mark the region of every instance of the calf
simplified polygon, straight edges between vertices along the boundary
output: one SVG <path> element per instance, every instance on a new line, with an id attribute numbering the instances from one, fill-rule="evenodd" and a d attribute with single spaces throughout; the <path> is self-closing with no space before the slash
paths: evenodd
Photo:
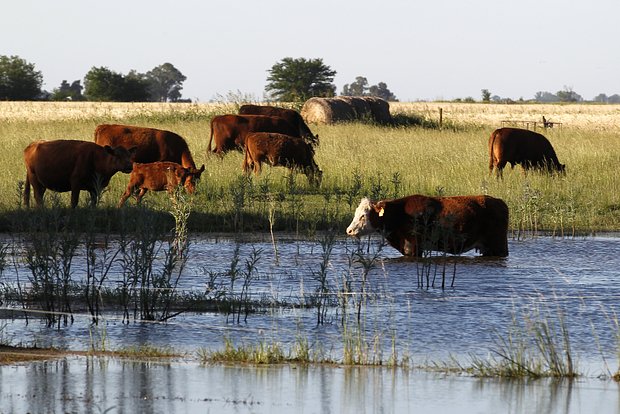
<path id="1" fill-rule="evenodd" d="M 384 234 L 389 244 L 406 256 L 421 257 L 425 251 L 439 251 L 455 254 L 459 254 L 475 248 L 484 256 L 495 256 L 504 257 L 508 255 L 507 235 L 509 214 L 507 205 L 500 199 L 482 195 L 476 196 L 430 197 L 422 195 L 413 195 L 403 198 L 373 202 L 367 198 L 362 199 L 356 210 L 354 218 L 346 231 L 349 236 L 359 237 L 376 231 Z"/>
<path id="2" fill-rule="evenodd" d="M 525 171 L 532 168 L 552 172 L 556 171 L 564 174 L 565 166 L 560 163 L 554 149 L 546 137 L 538 133 L 529 130 L 516 128 L 501 128 L 493 131 L 488 141 L 489 153 L 489 169 L 491 175 L 495 167 L 497 178 L 502 177 L 503 169 L 510 162 L 512 169 L 516 164 L 520 164 Z"/>
<path id="3" fill-rule="evenodd" d="M 153 163 L 134 163 L 127 188 L 119 200 L 118 207 L 123 206 L 130 195 L 134 193 L 136 189 L 140 189 L 136 197 L 137 203 L 140 203 L 142 198 L 148 190 L 155 191 L 167 191 L 171 194 L 177 186 L 183 185 L 188 193 L 192 195 L 195 190 L 196 182 L 199 178 L 204 170 L 204 164 L 200 170 L 186 168 L 176 163 L 170 162 L 155 162 Z"/>
<path id="4" fill-rule="evenodd" d="M 266 105 L 260 105 L 244 104 L 239 109 L 239 115 L 259 115 L 280 117 L 285 119 L 298 130 L 298 136 L 302 137 L 307 140 L 310 144 L 314 146 L 318 145 L 319 141 L 318 135 L 314 135 L 309 128 L 300 114 L 296 110 Z"/>
<path id="5" fill-rule="evenodd" d="M 48 189 L 58 192 L 66 192 L 71 191 L 71 207 L 75 208 L 78 204 L 80 191 L 85 190 L 90 193 L 92 206 L 96 205 L 101 192 L 109 183 L 112 176 L 117 172 L 129 173 L 132 169 L 132 158 L 135 153 L 135 148 L 100 146 L 92 142 L 72 140 L 56 140 L 54 141 L 37 141 L 30 144 L 24 149 L 24 159 L 27 171 L 24 192 L 24 202 L 26 206 L 30 206 L 30 186 L 32 186 L 37 206 L 42 206 L 44 193 Z"/>
<path id="6" fill-rule="evenodd" d="M 246 136 L 244 160 L 242 165 L 243 171 L 247 174 L 253 166 L 254 174 L 260 174 L 262 162 L 266 162 L 273 166 L 283 166 L 293 170 L 301 171 L 306 175 L 311 185 L 320 185 L 322 177 L 322 172 L 319 168 L 314 159 L 314 150 L 312 146 L 301 138 L 275 133 L 267 133 L 258 132 L 254 133 L 250 133 Z"/>

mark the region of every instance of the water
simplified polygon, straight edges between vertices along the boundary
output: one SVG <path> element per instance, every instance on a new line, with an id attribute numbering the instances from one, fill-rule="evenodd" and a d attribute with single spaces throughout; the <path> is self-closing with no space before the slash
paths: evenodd
<path id="1" fill-rule="evenodd" d="M 230 316 L 214 313 L 186 314 L 163 324 L 134 322 L 125 324 L 113 314 L 105 314 L 105 323 L 93 327 L 87 315 L 77 315 L 74 325 L 54 330 L 37 321 L 25 324 L 22 318 L 6 319 L 0 335 L 7 342 L 81 349 L 105 345 L 108 349 L 145 344 L 170 347 L 188 353 L 189 357 L 162 365 L 80 358 L 0 368 L 2 387 L 0 412 L 37 411 L 31 404 L 42 404 L 51 412 L 80 411 L 87 406 L 94 413 L 113 407 L 112 412 L 163 412 L 225 412 L 289 412 L 296 407 L 301 412 L 452 412 L 456 405 L 464 412 L 617 412 L 620 403 L 617 383 L 597 378 L 617 371 L 617 317 L 620 287 L 616 282 L 620 260 L 620 237 L 562 238 L 541 237 L 509 242 L 510 256 L 504 259 L 485 259 L 472 253 L 456 258 L 437 258 L 429 264 L 403 259 L 397 252 L 374 238 L 364 248 L 364 258 L 377 257 L 365 283 L 366 299 L 360 303 L 363 269 L 354 259 L 358 248 L 352 239 L 335 239 L 328 268 L 328 284 L 335 295 L 347 284 L 354 294 L 348 296 L 348 325 L 361 327 L 369 345 L 380 343 L 379 350 L 369 349 L 370 356 L 387 361 L 394 343 L 399 356 L 409 355 L 413 366 L 456 359 L 466 364 L 473 355 L 487 358 L 516 323 L 538 318 L 557 326 L 561 317 L 570 335 L 571 350 L 584 377 L 575 382 L 482 380 L 469 377 L 399 369 L 278 366 L 274 367 L 200 366 L 193 356 L 198 348 L 222 349 L 224 338 L 232 338 L 236 343 L 279 342 L 287 350 L 303 336 L 313 348 L 335 359 L 343 358 L 342 307 L 330 307 L 326 314 L 326 323 L 317 326 L 317 309 L 292 306 L 250 313 L 246 322 L 233 323 Z M 277 240 L 277 257 L 270 239 L 259 238 L 238 242 L 225 237 L 192 238 L 191 258 L 181 280 L 181 289 L 202 292 L 210 277 L 228 269 L 237 248 L 241 269 L 253 253 L 260 256 L 250 290 L 252 298 L 298 305 L 309 302 L 318 285 L 317 277 L 323 256 L 321 242 L 282 237 Z M 27 268 L 6 269 L 1 281 L 27 280 Z M 29 392 L 50 397 L 49 403 L 25 397 Z M 357 304 L 362 306 L 362 324 L 355 325 Z M 109 283 L 113 286 L 121 270 L 113 269 Z M 427 286 L 426 273 L 435 278 L 434 286 Z M 441 272 L 445 271 L 446 288 L 441 289 Z M 78 278 L 80 263 L 76 258 L 74 278 Z M 89 391 L 80 385 L 84 381 L 92 386 Z M 218 283 L 227 284 L 220 274 Z"/>

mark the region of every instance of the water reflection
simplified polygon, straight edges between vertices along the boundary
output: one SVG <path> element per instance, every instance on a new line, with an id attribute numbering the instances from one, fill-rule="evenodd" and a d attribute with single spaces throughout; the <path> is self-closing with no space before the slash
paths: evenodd
<path id="1" fill-rule="evenodd" d="M 241 413 L 288 413 L 292 412 L 347 413 L 381 412 L 386 413 L 418 412 L 449 413 L 543 413 L 556 414 L 614 412 L 619 406 L 618 383 L 593 379 L 574 381 L 541 380 L 529 381 L 511 381 L 453 376 L 399 369 L 325 366 L 278 366 L 260 367 L 238 366 L 202 366 L 191 362 L 149 363 L 87 357 L 77 357 L 10 367 L 0 366 L 1 391 L 0 404 L 2 412 L 166 413 L 170 414 L 194 412 Z"/>

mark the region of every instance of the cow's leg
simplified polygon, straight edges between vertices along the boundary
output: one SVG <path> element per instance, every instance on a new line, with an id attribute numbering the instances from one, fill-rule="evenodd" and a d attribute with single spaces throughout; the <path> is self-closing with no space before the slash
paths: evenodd
<path id="1" fill-rule="evenodd" d="M 134 190 L 133 186 L 129 185 L 121 197 L 119 201 L 118 206 L 119 208 L 123 206 L 128 198 L 130 197 Z"/>
<path id="2" fill-rule="evenodd" d="M 257 175 L 261 173 L 262 167 L 262 160 L 259 159 L 254 161 L 254 171 L 255 175 Z"/>
<path id="3" fill-rule="evenodd" d="M 37 177 L 31 177 L 30 180 L 30 185 L 32 185 L 32 188 L 35 200 L 37 207 L 42 207 L 43 205 L 43 197 L 46 190 L 44 186 L 40 184 L 36 178 Z"/>
<path id="4" fill-rule="evenodd" d="M 503 171 L 506 165 L 507 165 L 507 161 L 499 161 L 496 165 L 496 178 L 503 178 Z"/>
<path id="5" fill-rule="evenodd" d="M 145 188 L 140 188 L 140 190 L 136 196 L 136 201 L 139 205 L 141 201 L 141 200 L 147 192 L 148 190 Z"/>

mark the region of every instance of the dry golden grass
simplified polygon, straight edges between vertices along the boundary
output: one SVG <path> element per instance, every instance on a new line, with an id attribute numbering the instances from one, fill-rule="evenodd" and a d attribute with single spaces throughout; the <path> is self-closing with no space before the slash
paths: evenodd
<path id="1" fill-rule="evenodd" d="M 475 126 L 501 126 L 502 121 L 506 120 L 515 121 L 525 121 L 542 123 L 542 117 L 545 116 L 548 121 L 562 123 L 562 128 L 605 131 L 620 130 L 620 105 L 602 104 L 495 104 L 473 103 L 429 102 L 406 103 L 390 103 L 391 113 L 413 113 L 424 116 L 428 120 L 439 121 L 439 109 L 443 108 L 443 118 L 444 122 Z"/>

